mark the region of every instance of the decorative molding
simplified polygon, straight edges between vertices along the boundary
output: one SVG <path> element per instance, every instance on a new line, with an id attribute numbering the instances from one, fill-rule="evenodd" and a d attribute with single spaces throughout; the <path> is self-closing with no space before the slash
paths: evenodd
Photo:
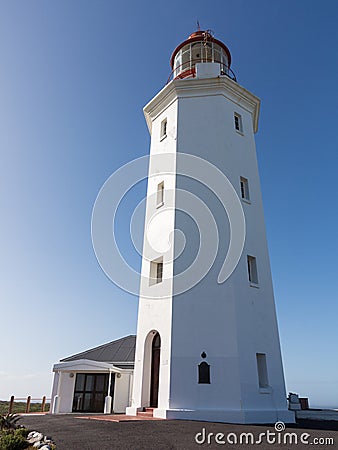
<path id="1" fill-rule="evenodd" d="M 201 79 L 195 78 L 179 80 L 173 80 L 160 91 L 143 109 L 150 135 L 152 132 L 152 122 L 166 109 L 174 102 L 181 98 L 187 98 L 209 96 L 217 96 L 221 95 L 248 111 L 252 115 L 254 132 L 256 133 L 258 129 L 258 124 L 260 105 L 260 99 L 240 85 L 226 76 L 222 76 L 215 78 L 207 78 Z"/>

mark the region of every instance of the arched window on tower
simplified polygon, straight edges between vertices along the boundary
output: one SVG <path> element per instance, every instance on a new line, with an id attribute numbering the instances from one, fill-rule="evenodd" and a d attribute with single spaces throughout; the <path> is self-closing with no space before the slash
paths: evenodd
<path id="1" fill-rule="evenodd" d="M 201 384 L 210 384 L 210 366 L 206 361 L 202 361 L 198 366 L 198 383 Z M 205 355 L 207 354 L 203 351 L 201 355 L 202 358 L 205 359 L 207 355 Z"/>

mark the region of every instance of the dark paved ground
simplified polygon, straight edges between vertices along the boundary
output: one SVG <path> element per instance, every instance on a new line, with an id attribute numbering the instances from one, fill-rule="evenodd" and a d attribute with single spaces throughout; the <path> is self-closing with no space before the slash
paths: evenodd
<path id="1" fill-rule="evenodd" d="M 308 441 L 309 445 L 316 438 L 334 438 L 334 445 L 316 445 L 315 448 L 326 449 L 338 449 L 338 422 L 315 422 L 305 421 L 293 427 L 289 427 L 280 435 L 284 436 L 286 432 L 297 433 L 298 444 L 268 443 L 264 437 L 262 444 L 239 444 L 235 445 L 228 442 L 224 445 L 215 443 L 215 434 L 222 433 L 226 436 L 220 439 L 234 438 L 234 433 L 239 437 L 242 432 L 252 432 L 256 441 L 260 433 L 265 433 L 269 430 L 277 434 L 273 426 L 259 426 L 226 424 L 188 421 L 174 421 L 166 420 L 160 421 L 116 422 L 82 419 L 72 415 L 53 415 L 35 416 L 23 416 L 20 423 L 31 429 L 35 429 L 53 438 L 57 446 L 57 450 L 144 450 L 164 450 L 173 449 L 186 450 L 202 448 L 212 449 L 231 448 L 251 449 L 256 448 L 265 450 L 274 448 L 293 449 L 308 449 L 313 447 L 300 443 L 300 437 L 302 433 L 309 433 Z M 214 433 L 211 437 L 211 444 L 207 444 L 207 437 L 204 444 L 196 444 L 195 435 L 201 432 L 204 427 L 207 433 Z"/>

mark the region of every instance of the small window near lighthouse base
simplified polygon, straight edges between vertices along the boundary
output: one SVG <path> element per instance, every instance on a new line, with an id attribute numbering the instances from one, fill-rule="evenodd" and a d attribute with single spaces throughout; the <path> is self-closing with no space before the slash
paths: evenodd
<path id="1" fill-rule="evenodd" d="M 248 255 L 247 258 L 248 277 L 249 279 L 250 285 L 255 287 L 258 286 L 258 276 L 256 259 L 255 257 Z"/>
<path id="2" fill-rule="evenodd" d="M 210 365 L 206 362 L 204 361 L 200 363 L 198 367 L 198 384 L 210 384 Z"/>
<path id="3" fill-rule="evenodd" d="M 234 126 L 236 131 L 240 133 L 243 133 L 242 118 L 240 114 L 236 113 L 234 113 Z"/>
<path id="4" fill-rule="evenodd" d="M 258 376 L 259 388 L 261 389 L 265 389 L 269 387 L 268 375 L 266 358 L 266 354 L 262 353 L 256 353 L 256 357 L 257 365 Z"/>
<path id="5" fill-rule="evenodd" d="M 167 135 L 167 118 L 166 118 L 161 122 L 160 139 L 160 140 L 164 139 Z"/>

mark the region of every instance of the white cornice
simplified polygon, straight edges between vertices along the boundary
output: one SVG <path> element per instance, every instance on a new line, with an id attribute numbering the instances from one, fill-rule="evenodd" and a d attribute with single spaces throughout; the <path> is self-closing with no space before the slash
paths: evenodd
<path id="1" fill-rule="evenodd" d="M 79 359 L 81 360 L 76 360 L 58 363 L 53 366 L 53 372 L 60 371 L 74 372 L 79 371 L 111 371 L 116 373 L 120 373 L 129 372 L 131 369 L 122 369 L 112 364 L 104 362 L 94 361 L 95 360 Z"/>
<path id="2" fill-rule="evenodd" d="M 254 132 L 257 132 L 260 104 L 260 99 L 240 85 L 226 76 L 222 76 L 215 78 L 206 78 L 202 79 L 194 78 L 179 80 L 173 80 L 160 91 L 143 109 L 150 135 L 152 131 L 152 122 L 162 111 L 179 98 L 197 97 L 215 95 L 222 95 L 247 110 L 252 114 Z"/>

